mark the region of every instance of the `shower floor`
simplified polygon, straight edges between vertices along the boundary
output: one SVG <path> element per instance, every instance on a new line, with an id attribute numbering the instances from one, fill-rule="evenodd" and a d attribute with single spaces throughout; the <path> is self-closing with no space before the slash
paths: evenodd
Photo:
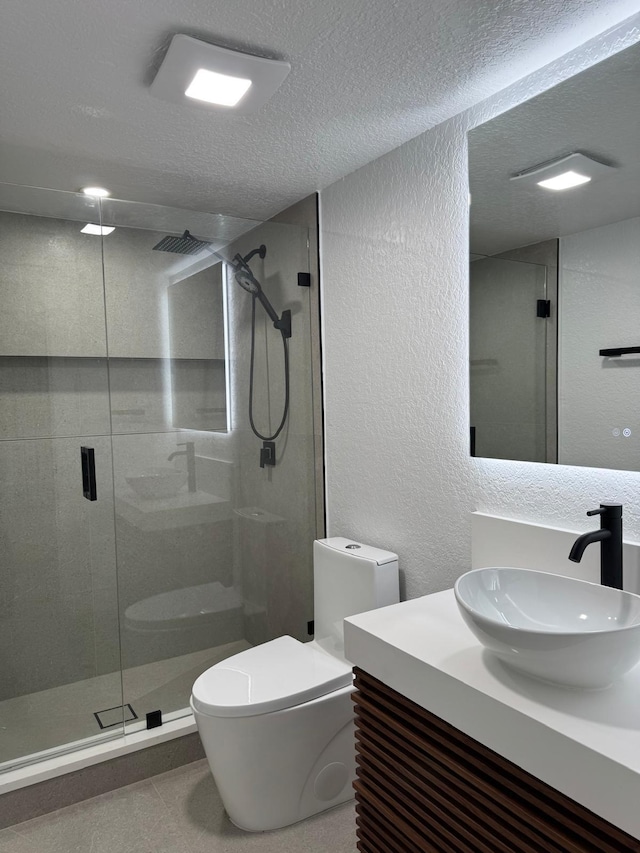
<path id="1" fill-rule="evenodd" d="M 122 732 L 121 724 L 101 730 L 94 713 L 120 705 L 122 701 L 130 704 L 139 719 L 128 725 L 144 725 L 146 713 L 159 709 L 165 714 L 188 707 L 191 687 L 198 675 L 213 664 L 249 647 L 249 642 L 242 640 L 125 670 L 122 674 L 117 672 L 10 699 L 0 702 L 0 770 L 6 765 L 43 751 L 59 748 L 82 740 Z"/>

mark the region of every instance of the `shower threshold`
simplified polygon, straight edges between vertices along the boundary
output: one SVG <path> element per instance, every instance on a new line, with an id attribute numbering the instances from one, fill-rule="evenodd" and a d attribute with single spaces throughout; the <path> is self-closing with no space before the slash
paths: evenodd
<path id="1" fill-rule="evenodd" d="M 139 719 L 101 730 L 95 718 L 96 710 L 110 707 L 107 697 L 119 696 L 121 674 L 113 673 L 0 702 L 0 760 L 0 794 L 116 757 L 196 731 L 188 704 L 191 686 L 199 674 L 214 663 L 250 646 L 245 640 L 240 641 L 128 669 L 122 673 L 126 705 L 130 703 Z M 146 713 L 158 709 L 163 711 L 163 726 L 147 731 L 144 720 Z"/>
<path id="2" fill-rule="evenodd" d="M 196 724 L 190 709 L 185 708 L 166 715 L 165 721 L 161 727 L 148 730 L 144 729 L 122 734 L 106 733 L 67 745 L 65 749 L 51 749 L 30 756 L 31 763 L 26 763 L 0 773 L 0 795 L 51 779 L 122 756 L 180 737 L 196 732 Z"/>

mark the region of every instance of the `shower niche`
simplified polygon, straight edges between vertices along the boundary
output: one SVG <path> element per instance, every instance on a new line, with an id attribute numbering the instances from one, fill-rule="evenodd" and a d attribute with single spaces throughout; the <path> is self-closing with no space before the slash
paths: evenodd
<path id="1" fill-rule="evenodd" d="M 0 518 L 0 772 L 142 728 L 147 713 L 160 709 L 164 722 L 186 715 L 191 685 L 200 672 L 227 655 L 286 632 L 303 640 L 312 611 L 311 543 L 317 535 L 316 474 L 319 445 L 314 423 L 312 327 L 317 306 L 307 288 L 297 288 L 297 272 L 309 269 L 308 229 L 298 224 L 249 220 L 47 190 L 0 185 L 0 478 L 3 484 Z M 268 473 L 255 464 L 260 445 L 247 424 L 251 307 L 244 291 L 232 285 L 225 260 L 264 241 L 270 250 L 256 273 L 275 301 L 293 314 L 291 406 L 287 427 L 280 439 L 278 468 Z M 257 418 L 267 431 L 281 408 L 283 391 L 278 359 L 282 360 L 280 335 L 261 319 L 255 332 Z M 205 248 L 193 256 L 153 250 L 164 237 L 186 230 L 202 238 Z M 262 553 L 266 518 L 277 518 L 277 552 Z M 95 501 L 82 493 L 87 459 L 94 459 Z"/>

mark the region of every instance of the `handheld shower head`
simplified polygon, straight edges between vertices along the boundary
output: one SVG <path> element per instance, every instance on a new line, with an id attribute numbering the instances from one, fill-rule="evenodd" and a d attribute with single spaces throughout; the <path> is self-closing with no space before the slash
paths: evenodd
<path id="1" fill-rule="evenodd" d="M 236 281 L 242 288 L 253 296 L 259 296 L 263 292 L 260 284 L 253 274 L 241 255 L 237 254 L 233 259 L 234 272 Z"/>
<path id="2" fill-rule="evenodd" d="M 290 312 L 284 312 L 282 318 L 278 315 L 248 265 L 247 259 L 259 251 L 261 257 L 265 257 L 261 250 L 267 251 L 263 246 L 259 250 L 255 250 L 248 256 L 243 258 L 241 254 L 236 254 L 232 261 L 236 282 L 255 299 L 259 301 L 275 327 L 281 331 L 286 337 L 290 337 Z"/>
<path id="3" fill-rule="evenodd" d="M 239 285 L 255 299 L 259 301 L 272 322 L 275 328 L 279 330 L 285 338 L 291 337 L 291 310 L 285 310 L 280 318 L 263 291 L 260 283 L 253 274 L 248 264 L 250 259 L 257 254 L 263 259 L 266 255 L 266 247 L 263 243 L 259 248 L 255 249 L 244 257 L 238 252 L 231 260 L 227 260 L 216 251 L 212 252 L 225 263 L 232 267 L 236 281 Z"/>

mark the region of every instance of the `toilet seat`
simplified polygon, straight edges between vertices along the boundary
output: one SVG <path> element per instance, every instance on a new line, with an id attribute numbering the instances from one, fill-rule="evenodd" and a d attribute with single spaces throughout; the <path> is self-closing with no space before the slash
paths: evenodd
<path id="1" fill-rule="evenodd" d="M 211 667 L 196 680 L 192 693 L 193 709 L 212 717 L 245 717 L 268 713 L 294 707 L 352 684 L 352 671 L 350 665 L 319 650 L 308 643 L 304 644 L 289 636 L 282 637 L 239 653 Z"/>

